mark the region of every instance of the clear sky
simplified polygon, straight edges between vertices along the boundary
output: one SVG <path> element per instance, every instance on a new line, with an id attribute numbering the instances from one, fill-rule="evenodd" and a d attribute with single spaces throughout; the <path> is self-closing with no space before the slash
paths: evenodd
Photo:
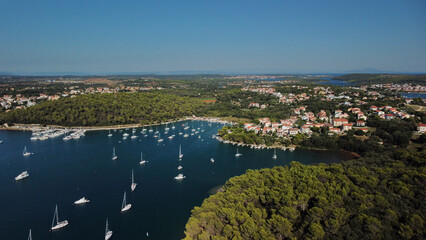
<path id="1" fill-rule="evenodd" d="M 111 1 L 107 0 L 0 0 L 0 72 L 31 73 L 60 72 L 99 73 L 130 72 L 159 72 L 182 71 L 225 72 L 335 73 L 372 70 L 400 72 L 426 72 L 426 0 L 386 0 L 382 1 L 368 0 L 355 1 L 299 0 L 290 1 L 248 0 L 173 0 L 169 1 L 155 0 L 146 1 L 138 0 Z"/>

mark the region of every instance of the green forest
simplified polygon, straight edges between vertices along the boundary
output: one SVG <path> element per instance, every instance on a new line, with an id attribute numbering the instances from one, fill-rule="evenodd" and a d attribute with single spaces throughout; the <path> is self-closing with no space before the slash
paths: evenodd
<path id="1" fill-rule="evenodd" d="M 112 94 L 101 94 L 81 95 L 74 98 L 62 98 L 56 101 L 49 101 L 24 109 L 18 109 L 8 112 L 0 114 L 0 123 L 33 123 L 57 125 L 70 126 L 100 126 L 139 123 L 143 124 L 160 122 L 196 114 L 201 110 L 204 105 L 201 101 L 186 97 L 181 97 L 168 94 L 154 93 L 117 93 L 116 95 Z"/>
<path id="2" fill-rule="evenodd" d="M 337 164 L 304 165 L 293 161 L 289 166 L 258 170 L 248 170 L 244 175 L 232 178 L 223 186 L 219 192 L 205 200 L 201 207 L 195 207 L 186 226 L 186 239 L 294 239 L 424 239 L 425 200 L 425 169 L 426 149 L 419 152 L 398 151 L 386 154 L 370 154 L 370 156 Z"/>
<path id="3" fill-rule="evenodd" d="M 258 170 L 249 170 L 244 175 L 232 178 L 215 194 L 206 199 L 200 207 L 195 207 L 186 226 L 186 239 L 360 239 L 425 239 L 424 222 L 426 212 L 424 201 L 426 194 L 426 147 L 425 134 L 412 141 L 417 144 L 418 148 L 405 148 L 410 142 L 415 126 L 414 122 L 397 120 L 389 121 L 371 119 L 369 123 L 377 129 L 368 139 L 362 140 L 352 132 L 342 137 L 329 137 L 319 128 L 311 138 L 304 138 L 299 144 L 303 147 L 318 147 L 349 150 L 360 154 L 361 158 L 330 165 L 324 164 L 306 166 L 293 161 L 289 166 Z M 235 141 L 251 142 L 268 141 L 264 137 L 238 130 L 238 127 L 225 127 L 218 132 L 225 137 Z M 229 129 L 233 129 L 231 134 L 226 134 Z"/>

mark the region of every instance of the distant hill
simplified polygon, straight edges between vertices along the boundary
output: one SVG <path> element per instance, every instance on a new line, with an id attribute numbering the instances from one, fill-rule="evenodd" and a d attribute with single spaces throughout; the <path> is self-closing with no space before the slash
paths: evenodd
<path id="1" fill-rule="evenodd" d="M 335 80 L 340 80 L 357 84 L 363 84 L 386 83 L 409 83 L 422 84 L 426 84 L 426 74 L 421 74 L 417 75 L 411 74 L 373 74 L 357 73 L 352 74 L 348 74 L 334 77 Z"/>

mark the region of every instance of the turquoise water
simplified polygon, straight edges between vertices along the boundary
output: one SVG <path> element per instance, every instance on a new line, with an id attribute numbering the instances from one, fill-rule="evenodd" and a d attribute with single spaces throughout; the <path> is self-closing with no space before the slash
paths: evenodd
<path id="1" fill-rule="evenodd" d="M 0 225 L 1 239 L 25 239 L 31 227 L 33 240 L 46 239 L 74 239 L 84 240 L 103 239 L 105 228 L 105 219 L 109 218 L 110 229 L 114 232 L 112 239 L 180 239 L 184 237 L 184 228 L 193 207 L 201 205 L 202 201 L 212 193 L 214 189 L 223 184 L 231 177 L 242 174 L 248 169 L 269 168 L 278 165 L 285 165 L 292 161 L 297 161 L 307 164 L 326 162 L 331 163 L 350 158 L 343 152 L 298 150 L 293 152 L 285 151 L 277 151 L 278 159 L 272 160 L 273 150 L 256 150 L 240 146 L 241 157 L 235 158 L 236 146 L 221 143 L 211 137 L 223 124 L 196 121 L 192 122 L 177 122 L 175 130 L 170 129 L 169 134 L 164 134 L 164 126 L 157 127 L 164 139 L 164 143 L 158 143 L 152 132 L 145 138 L 137 131 L 140 138 L 136 140 L 122 140 L 122 133 L 131 131 L 114 131 L 111 138 L 107 137 L 108 131 L 99 131 L 87 132 L 86 136 L 77 140 L 63 141 L 62 137 L 40 141 L 30 141 L 31 132 L 13 131 L 0 131 L 0 140 L 5 141 L 0 146 Z M 62 229 L 54 232 L 49 232 L 56 203 L 58 206 L 60 220 L 69 220 L 69 225 Z M 133 205 L 127 213 L 120 213 L 123 192 L 127 190 L 127 201 Z M 206 131 L 184 139 L 178 132 L 190 132 L 195 127 Z M 14 177 L 26 169 L 31 176 L 23 181 L 15 182 Z M 82 206 L 76 206 L 72 203 L 84 196 L 92 201 Z M 135 182 L 139 184 L 133 193 L 130 189 L 132 168 L 134 169 Z M 177 161 L 179 145 L 181 143 L 184 156 L 181 162 Z M 24 146 L 34 154 L 26 158 L 21 155 Z M 115 161 L 111 159 L 112 149 L 114 145 L 119 158 Z M 182 182 L 173 179 L 181 171 L 186 177 Z M 144 165 L 139 164 L 141 151 L 144 155 L 144 159 L 150 161 Z M 172 141 L 166 138 L 171 134 L 177 135 Z M 186 130 L 181 126 L 184 123 L 192 128 Z M 182 170 L 177 170 L 178 165 L 182 165 Z M 215 162 L 211 163 L 209 158 L 214 158 Z"/>

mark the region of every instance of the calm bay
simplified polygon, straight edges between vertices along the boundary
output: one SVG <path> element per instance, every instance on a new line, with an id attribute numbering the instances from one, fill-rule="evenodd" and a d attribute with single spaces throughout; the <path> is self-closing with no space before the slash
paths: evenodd
<path id="1" fill-rule="evenodd" d="M 184 228 L 193 207 L 197 206 L 230 178 L 242 174 L 249 169 L 256 169 L 287 165 L 293 160 L 304 164 L 333 163 L 352 158 L 349 154 L 336 151 L 315 151 L 311 150 L 277 151 L 277 160 L 272 159 L 274 150 L 257 150 L 244 147 L 237 148 L 242 155 L 236 159 L 237 146 L 221 143 L 212 137 L 223 124 L 198 121 L 177 122 L 174 130 L 169 123 L 170 130 L 166 136 L 164 125 L 153 127 L 154 131 L 158 130 L 165 141 L 159 143 L 152 133 L 147 132 L 146 138 L 142 133 L 140 128 L 136 130 L 137 139 L 123 140 L 123 133 L 127 132 L 131 135 L 131 129 L 111 131 L 112 137 L 107 137 L 108 131 L 96 131 L 86 132 L 85 136 L 75 140 L 63 141 L 63 136 L 43 141 L 30 141 L 31 132 L 17 131 L 0 131 L 0 140 L 4 141 L 0 146 L 0 231 L 2 239 L 26 239 L 31 227 L 33 239 L 77 239 L 84 240 L 103 239 L 106 217 L 113 232 L 112 239 L 180 239 L 184 237 Z M 58 204 L 59 220 L 69 220 L 69 225 L 59 231 L 49 232 L 56 203 Z M 128 212 L 120 213 L 124 190 L 127 192 L 127 201 L 133 206 Z M 30 174 L 29 178 L 16 182 L 13 178 L 26 169 Z M 72 203 L 84 196 L 92 202 L 77 206 Z M 130 189 L 132 168 L 137 188 L 133 193 Z M 22 154 L 25 145 L 32 154 L 26 158 Z M 142 165 L 139 164 L 141 151 L 148 162 Z M 187 177 L 181 181 L 173 179 L 181 172 Z M 181 161 L 177 158 L 180 144 L 184 155 Z M 111 159 L 113 146 L 119 159 Z M 184 137 L 178 132 L 188 133 L 189 137 Z M 166 137 L 175 134 L 171 141 Z M 185 130 L 183 124 L 191 128 Z M 196 135 L 192 129 L 200 132 Z M 214 157 L 214 164 L 209 160 Z M 180 164 L 183 168 L 178 170 Z"/>

